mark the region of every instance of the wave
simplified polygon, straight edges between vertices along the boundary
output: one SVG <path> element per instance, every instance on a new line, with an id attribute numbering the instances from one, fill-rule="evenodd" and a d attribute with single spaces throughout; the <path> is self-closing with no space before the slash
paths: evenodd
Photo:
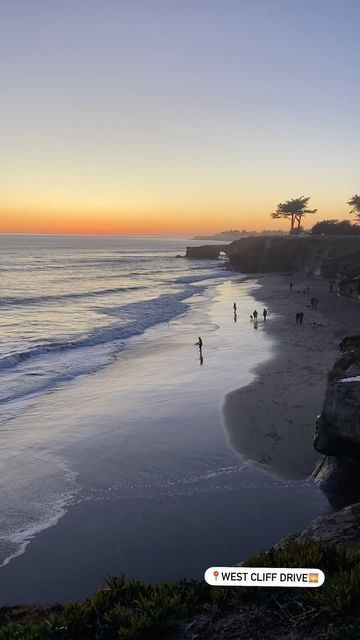
<path id="1" fill-rule="evenodd" d="M 91 297 L 99 297 L 107 295 L 130 291 L 140 290 L 147 287 L 142 286 L 126 286 L 102 289 L 92 291 L 76 292 L 63 293 L 50 295 L 45 295 L 26 297 L 18 297 L 14 296 L 4 297 L 0 298 L 0 306 L 18 305 L 23 305 L 40 304 L 46 302 L 53 302 L 62 301 L 70 299 L 75 299 Z"/>
<path id="2" fill-rule="evenodd" d="M 199 282 L 207 280 L 216 280 L 220 278 L 230 278 L 230 273 L 223 270 L 218 271 L 214 271 L 209 274 L 203 274 L 195 276 L 196 275 L 187 276 L 183 276 L 167 281 L 172 283 L 181 284 L 189 284 L 193 282 Z"/>
<path id="3" fill-rule="evenodd" d="M 173 294 L 163 294 L 156 298 L 144 301 L 139 301 L 116 307 L 100 310 L 107 315 L 117 316 L 125 314 L 127 318 L 127 323 L 120 326 L 114 323 L 107 327 L 94 330 L 88 334 L 76 339 L 65 342 L 53 342 L 38 345 L 26 351 L 18 352 L 0 358 L 0 370 L 12 368 L 31 359 L 41 356 L 65 352 L 86 347 L 92 347 L 122 341 L 136 335 L 142 334 L 145 330 L 156 324 L 166 322 L 188 310 L 188 305 L 184 303 L 185 299 L 204 290 L 204 287 L 188 286 L 181 291 Z"/>

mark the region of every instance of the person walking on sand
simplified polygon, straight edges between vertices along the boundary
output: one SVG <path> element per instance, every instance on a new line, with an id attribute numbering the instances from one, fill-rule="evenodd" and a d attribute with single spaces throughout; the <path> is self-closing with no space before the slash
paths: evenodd
<path id="1" fill-rule="evenodd" d="M 253 315 L 254 320 L 256 321 L 258 316 L 258 314 L 257 310 L 254 310 Z"/>
<path id="2" fill-rule="evenodd" d="M 304 314 L 305 313 L 301 312 L 299 314 L 299 322 L 301 326 L 303 323 Z"/>
<path id="3" fill-rule="evenodd" d="M 311 308 L 314 309 L 315 302 L 315 298 L 313 296 L 310 300 Z"/>
<path id="4" fill-rule="evenodd" d="M 318 306 L 319 300 L 317 297 L 315 300 L 314 298 L 314 309 L 317 310 Z"/>
<path id="5" fill-rule="evenodd" d="M 295 316 L 296 320 L 296 324 L 299 324 L 299 318 L 300 314 L 297 312 Z"/>
<path id="6" fill-rule="evenodd" d="M 234 314 L 235 316 L 237 312 L 237 305 L 235 301 L 233 304 L 233 308 Z"/>
<path id="7" fill-rule="evenodd" d="M 264 308 L 263 311 L 263 315 L 264 321 L 266 321 L 268 313 L 268 312 L 266 308 Z"/>
<path id="8" fill-rule="evenodd" d="M 203 343 L 202 339 L 199 335 L 198 339 L 198 343 L 197 341 L 196 346 L 198 346 L 200 351 L 202 351 Z"/>

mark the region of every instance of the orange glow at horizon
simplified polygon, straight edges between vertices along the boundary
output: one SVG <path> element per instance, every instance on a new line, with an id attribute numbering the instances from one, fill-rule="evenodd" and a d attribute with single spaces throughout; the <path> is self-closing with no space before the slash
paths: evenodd
<path id="1" fill-rule="evenodd" d="M 186 235 L 218 232 L 223 230 L 234 229 L 251 231 L 274 230 L 288 230 L 288 222 L 279 220 L 272 220 L 270 216 L 271 207 L 264 213 L 264 206 L 261 210 L 253 206 L 236 210 L 226 208 L 207 211 L 197 209 L 186 211 L 170 206 L 165 210 L 160 210 L 156 213 L 139 211 L 119 212 L 103 209 L 83 210 L 60 207 L 26 209 L 8 207 L 2 211 L 0 218 L 0 233 L 111 235 Z M 326 214 L 319 213 L 307 217 L 304 221 L 305 228 L 309 228 L 318 221 L 325 218 L 344 218 L 346 215 L 340 215 L 329 207 Z"/>

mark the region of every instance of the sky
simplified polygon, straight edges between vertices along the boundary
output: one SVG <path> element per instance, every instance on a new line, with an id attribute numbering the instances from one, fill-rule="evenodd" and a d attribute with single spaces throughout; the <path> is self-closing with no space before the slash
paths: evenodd
<path id="1" fill-rule="evenodd" d="M 0 0 L 0 79 L 2 87 L 0 137 L 0 232 L 172 234 L 188 234 L 233 228 L 244 229 L 284 228 L 286 224 L 270 218 L 278 203 L 297 196 L 311 196 L 310 206 L 319 212 L 306 220 L 307 227 L 324 218 L 350 218 L 347 200 L 360 190 L 360 75 L 360 0 L 58 0 Z"/>

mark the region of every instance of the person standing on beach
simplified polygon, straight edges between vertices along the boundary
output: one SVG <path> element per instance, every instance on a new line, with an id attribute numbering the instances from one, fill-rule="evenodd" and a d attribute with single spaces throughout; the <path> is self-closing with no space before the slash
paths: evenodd
<path id="1" fill-rule="evenodd" d="M 233 308 L 234 314 L 235 316 L 237 312 L 237 305 L 235 301 L 233 304 Z"/>
<path id="2" fill-rule="evenodd" d="M 263 316 L 265 322 L 267 318 L 268 313 L 267 310 L 267 309 L 264 308 L 263 311 Z"/>
<path id="3" fill-rule="evenodd" d="M 299 322 L 302 326 L 303 322 L 304 314 L 305 313 L 301 312 L 299 314 Z"/>
<path id="4" fill-rule="evenodd" d="M 199 346 L 199 350 L 201 351 L 203 346 L 203 342 L 201 336 L 200 338 L 199 336 L 197 345 Z"/>
<path id="5" fill-rule="evenodd" d="M 315 300 L 314 298 L 314 307 L 316 311 L 318 307 L 319 300 L 317 297 Z"/>
<path id="6" fill-rule="evenodd" d="M 313 296 L 310 300 L 311 308 L 314 309 L 315 299 Z"/>
<path id="7" fill-rule="evenodd" d="M 296 320 L 296 324 L 300 323 L 299 322 L 299 318 L 300 314 L 297 312 L 295 316 Z"/>
<path id="8" fill-rule="evenodd" d="M 254 310 L 253 315 L 254 320 L 257 321 L 258 314 L 257 310 Z"/>

